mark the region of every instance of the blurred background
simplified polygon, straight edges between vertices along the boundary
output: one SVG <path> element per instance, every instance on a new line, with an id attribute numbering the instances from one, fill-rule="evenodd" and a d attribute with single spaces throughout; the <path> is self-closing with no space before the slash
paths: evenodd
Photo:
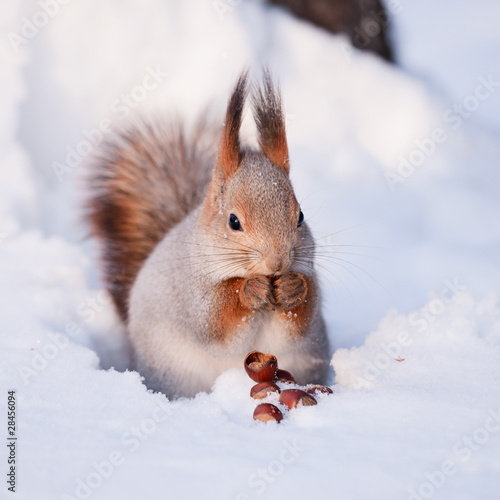
<path id="1" fill-rule="evenodd" d="M 378 1 L 220 0 L 75 1 L 2 2 L 1 135 L 0 231 L 5 241 L 32 229 L 43 237 L 59 237 L 89 258 L 83 279 L 94 288 L 100 287 L 95 243 L 85 239 L 87 229 L 81 222 L 82 183 L 86 162 L 104 135 L 136 115 L 181 116 L 188 124 L 207 108 L 217 119 L 222 116 L 229 91 L 241 69 L 248 66 L 255 78 L 266 64 L 281 82 L 286 113 L 293 182 L 305 214 L 322 249 L 318 263 L 324 290 L 324 308 L 335 347 L 359 345 L 391 307 L 407 313 L 424 304 L 430 291 L 441 292 L 450 281 L 480 295 L 496 289 L 500 277 L 499 252 L 500 75 L 499 6 L 494 0 L 464 1 L 396 0 L 382 4 Z M 247 113 L 243 135 L 253 143 L 253 125 Z M 96 335 L 97 339 L 110 326 L 105 322 Z"/>
<path id="2" fill-rule="evenodd" d="M 17 390 L 19 498 L 43 500 L 169 498 L 278 498 L 407 499 L 497 500 L 499 487 L 498 425 L 499 414 L 500 150 L 500 4 L 495 0 L 239 0 L 0 0 L 0 352 L 0 389 Z M 211 393 L 170 402 L 160 393 L 149 393 L 137 373 L 128 371 L 127 339 L 101 283 L 98 248 L 82 220 L 83 185 L 88 161 L 104 136 L 138 115 L 179 116 L 189 124 L 206 110 L 222 121 L 228 94 L 241 70 L 248 66 L 256 79 L 266 64 L 280 81 L 285 108 L 292 180 L 304 213 L 318 241 L 318 267 L 329 334 L 334 348 L 335 392 L 314 407 L 291 412 L 281 425 L 260 426 L 251 419 L 255 402 L 248 396 L 251 380 L 237 369 L 222 374 Z M 242 134 L 248 143 L 255 143 L 253 120 L 247 111 Z M 386 350 L 402 334 L 410 336 L 410 345 L 396 354 Z M 110 474 L 101 470 L 114 452 L 124 459 Z M 261 493 L 255 480 L 261 470 L 275 472 Z M 291 447 L 300 449 L 291 463 L 277 461 Z M 449 458 L 456 467 L 445 477 L 441 471 Z M 6 411 L 0 411 L 0 429 L 6 429 Z M 167 421 L 153 421 L 160 409 Z"/>

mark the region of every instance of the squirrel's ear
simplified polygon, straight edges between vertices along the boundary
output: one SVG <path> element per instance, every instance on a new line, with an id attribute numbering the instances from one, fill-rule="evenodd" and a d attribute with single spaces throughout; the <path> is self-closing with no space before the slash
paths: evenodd
<path id="1" fill-rule="evenodd" d="M 289 157 L 286 136 L 285 124 L 279 88 L 274 88 L 272 77 L 268 69 L 264 69 L 263 85 L 254 88 L 253 97 L 253 110 L 258 132 L 258 140 L 261 150 L 268 159 L 287 174 L 289 173 Z"/>
<path id="2" fill-rule="evenodd" d="M 223 127 L 220 146 L 218 156 L 218 165 L 222 170 L 222 174 L 225 179 L 229 178 L 235 173 L 239 166 L 241 159 L 239 136 L 245 102 L 247 95 L 247 72 L 242 73 L 237 82 L 228 103 L 225 122 Z"/>

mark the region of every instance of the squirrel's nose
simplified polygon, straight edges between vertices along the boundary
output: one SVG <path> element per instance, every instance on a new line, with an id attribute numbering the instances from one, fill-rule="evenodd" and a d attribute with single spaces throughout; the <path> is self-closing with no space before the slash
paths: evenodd
<path id="1" fill-rule="evenodd" d="M 284 272 L 289 266 L 288 258 L 283 255 L 277 255 L 266 259 L 266 266 L 268 269 L 269 274 L 280 274 Z"/>

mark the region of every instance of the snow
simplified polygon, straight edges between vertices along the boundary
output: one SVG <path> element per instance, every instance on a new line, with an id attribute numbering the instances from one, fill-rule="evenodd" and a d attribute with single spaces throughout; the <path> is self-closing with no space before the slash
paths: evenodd
<path id="1" fill-rule="evenodd" d="M 500 96 L 498 6 L 493 0 L 400 1 L 391 21 L 400 66 L 390 66 L 372 55 L 346 49 L 346 40 L 321 31 L 261 2 L 226 2 L 222 12 L 205 0 L 75 2 L 13 2 L 2 5 L 0 49 L 0 264 L 1 344 L 0 385 L 5 402 L 7 389 L 17 391 L 17 498 L 33 500 L 172 498 L 297 499 L 302 497 L 353 499 L 496 499 L 500 490 L 500 382 L 499 224 Z M 255 74 L 266 63 L 280 79 L 286 111 L 293 181 L 305 215 L 321 245 L 319 267 L 324 295 L 324 311 L 335 352 L 332 359 L 334 396 L 320 395 L 318 406 L 290 410 L 281 424 L 262 424 L 251 420 L 256 403 L 248 395 L 252 382 L 241 369 L 230 370 L 217 379 L 212 393 L 175 401 L 147 391 L 138 373 L 126 371 L 130 355 L 123 330 L 100 283 L 96 249 L 81 221 L 81 185 L 86 159 L 100 136 L 134 114 L 177 113 L 190 121 L 208 105 L 220 117 L 228 92 L 240 70 L 247 64 Z M 29 34 L 20 45 L 13 44 L 11 34 Z M 252 141 L 253 125 L 247 118 L 243 132 Z M 1 409 L 0 428 L 6 433 L 7 409 Z M 7 483 L 2 483 L 0 498 L 8 498 Z"/>

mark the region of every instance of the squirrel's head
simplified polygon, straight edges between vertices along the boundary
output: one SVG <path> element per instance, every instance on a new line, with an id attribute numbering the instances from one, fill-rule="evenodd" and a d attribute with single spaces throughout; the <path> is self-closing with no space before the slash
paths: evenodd
<path id="1" fill-rule="evenodd" d="M 313 241 L 289 179 L 289 160 L 284 118 L 279 91 L 274 86 L 270 73 L 265 71 L 262 87 L 255 87 L 253 93 L 253 113 L 257 126 L 260 151 L 241 149 L 239 139 L 239 133 L 247 92 L 247 75 L 243 74 L 239 79 L 229 100 L 219 151 L 202 213 L 202 221 L 213 244 L 214 252 L 225 265 L 219 266 L 221 276 L 279 275 L 291 270 L 312 270 Z"/>

